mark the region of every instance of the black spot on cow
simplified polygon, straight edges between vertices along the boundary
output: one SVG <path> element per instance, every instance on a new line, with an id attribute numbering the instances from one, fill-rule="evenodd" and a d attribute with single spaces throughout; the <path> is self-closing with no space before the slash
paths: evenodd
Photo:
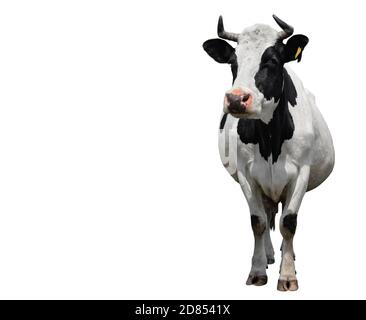
<path id="1" fill-rule="evenodd" d="M 281 76 L 276 76 L 281 79 L 281 91 L 279 92 L 273 88 L 278 86 L 265 86 L 266 89 L 267 99 L 271 99 L 273 97 L 278 100 L 278 105 L 275 110 L 271 121 L 267 124 L 258 119 L 241 119 L 238 121 L 237 132 L 242 142 L 246 144 L 250 143 L 255 144 L 259 144 L 260 153 L 265 160 L 267 160 L 271 154 L 273 164 L 277 161 L 282 149 L 282 145 L 284 141 L 292 138 L 294 130 L 294 125 L 293 120 L 288 108 L 288 103 L 295 107 L 296 103 L 297 92 L 291 78 L 284 67 L 282 67 Z"/>
<path id="2" fill-rule="evenodd" d="M 232 83 L 234 83 L 234 82 L 237 77 L 238 68 L 237 57 L 235 53 L 231 58 L 231 66 L 232 76 L 233 78 Z"/>
<path id="3" fill-rule="evenodd" d="M 223 113 L 225 114 L 222 116 L 221 122 L 220 120 L 220 125 L 219 129 L 222 130 L 224 129 L 228 114 L 227 113 Z"/>
<path id="4" fill-rule="evenodd" d="M 274 46 L 272 46 L 266 49 L 262 55 L 260 64 L 259 69 L 255 76 L 255 83 L 258 90 L 262 92 L 264 96 L 268 101 L 274 98 L 276 103 L 280 98 L 282 93 L 283 79 L 283 68 L 284 62 L 282 58 L 283 52 L 283 44 L 279 42 Z"/>
<path id="5" fill-rule="evenodd" d="M 288 230 L 289 230 L 291 234 L 295 234 L 296 229 L 297 225 L 297 214 L 289 214 L 285 216 L 283 220 L 283 227 L 284 227 Z"/>
<path id="6" fill-rule="evenodd" d="M 294 35 L 285 45 L 280 40 L 273 46 L 266 49 L 262 55 L 260 65 L 255 77 L 255 82 L 256 86 L 263 94 L 268 101 L 274 98 L 275 102 L 278 102 L 284 93 L 288 102 L 293 106 L 296 104 L 297 93 L 291 79 L 284 68 L 284 63 L 294 60 L 296 48 L 300 49 L 305 47 L 308 41 L 308 37 L 301 35 Z M 301 58 L 301 54 L 297 58 L 299 62 Z"/>
<path id="7" fill-rule="evenodd" d="M 255 235 L 262 235 L 264 232 L 266 228 L 266 222 L 261 220 L 261 219 L 259 216 L 255 215 L 251 215 L 251 224 L 253 231 Z"/>

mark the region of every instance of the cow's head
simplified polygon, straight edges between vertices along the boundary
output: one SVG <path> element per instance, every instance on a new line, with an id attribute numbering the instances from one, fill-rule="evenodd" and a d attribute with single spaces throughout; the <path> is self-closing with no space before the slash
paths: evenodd
<path id="1" fill-rule="evenodd" d="M 294 60 L 300 61 L 302 56 L 302 52 L 308 42 L 308 38 L 303 35 L 293 35 L 286 43 L 282 42 L 293 34 L 293 28 L 274 15 L 272 16 L 283 31 L 279 32 L 268 26 L 258 24 L 246 29 L 240 34 L 225 32 L 221 15 L 218 22 L 218 35 L 221 39 L 212 39 L 206 41 L 203 45 L 204 50 L 217 62 L 230 64 L 233 76 L 233 85 L 231 89 L 226 92 L 224 99 L 224 112 L 229 113 L 235 117 L 240 118 L 247 118 L 260 119 L 267 123 L 272 117 L 274 111 L 284 90 L 284 64 Z M 235 49 L 223 39 L 237 42 L 237 47 Z"/>

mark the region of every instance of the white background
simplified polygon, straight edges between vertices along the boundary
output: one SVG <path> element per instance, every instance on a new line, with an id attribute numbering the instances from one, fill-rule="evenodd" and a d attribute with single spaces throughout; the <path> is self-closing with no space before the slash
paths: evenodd
<path id="1" fill-rule="evenodd" d="M 153 1 L 1 1 L 0 9 L 0 298 L 135 299 L 139 298 L 240 299 L 366 298 L 364 269 L 366 265 L 365 242 L 365 139 L 365 18 L 362 1 L 349 1 L 347 6 L 335 1 L 298 2 L 294 1 Z M 277 262 L 268 269 L 269 281 L 266 287 L 247 287 L 245 283 L 250 267 L 253 243 L 248 209 L 240 188 L 223 168 L 218 154 L 217 135 L 224 92 L 231 87 L 230 66 L 216 64 L 203 50 L 202 42 L 215 37 L 218 16 L 223 13 L 226 30 L 237 32 L 259 21 L 278 28 L 271 17 L 273 13 L 294 26 L 296 31 L 311 38 L 300 64 L 292 63 L 292 67 L 313 93 L 333 135 L 336 151 L 336 167 L 330 178 L 319 188 L 306 195 L 300 211 L 295 242 L 296 260 L 300 290 L 294 293 L 282 293 L 275 291 L 278 277 L 280 236 L 278 228 L 273 235 Z"/>

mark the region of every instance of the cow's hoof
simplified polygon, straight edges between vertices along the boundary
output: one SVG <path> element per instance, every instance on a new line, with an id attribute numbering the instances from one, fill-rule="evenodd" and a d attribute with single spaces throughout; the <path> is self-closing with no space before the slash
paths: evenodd
<path id="1" fill-rule="evenodd" d="M 268 265 L 276 263 L 275 262 L 275 261 L 274 257 L 267 257 L 267 263 Z"/>
<path id="2" fill-rule="evenodd" d="M 248 280 L 247 278 L 246 284 L 249 285 L 262 286 L 266 284 L 268 279 L 267 276 L 268 275 L 249 275 Z"/>
<path id="3" fill-rule="evenodd" d="M 298 290 L 298 281 L 296 280 L 283 280 L 279 279 L 278 281 L 277 290 L 280 291 L 294 291 Z"/>

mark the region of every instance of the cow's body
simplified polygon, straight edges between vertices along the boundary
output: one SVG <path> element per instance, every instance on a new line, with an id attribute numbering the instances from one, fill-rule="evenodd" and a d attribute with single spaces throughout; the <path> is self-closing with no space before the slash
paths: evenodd
<path id="1" fill-rule="evenodd" d="M 328 127 L 316 106 L 314 96 L 304 88 L 300 80 L 285 64 L 293 60 L 301 61 L 302 52 L 309 40 L 305 35 L 295 35 L 289 38 L 293 33 L 293 28 L 275 16 L 275 20 L 284 31 L 278 32 L 266 25 L 255 25 L 246 29 L 240 34 L 225 32 L 221 16 L 218 25 L 218 34 L 221 38 L 237 42 L 235 49 L 222 39 L 212 39 L 205 42 L 203 46 L 206 52 L 217 62 L 230 64 L 233 75 L 233 87 L 225 93 L 224 106 L 224 113 L 220 122 L 219 139 L 220 156 L 225 167 L 234 179 L 240 184 L 249 206 L 255 243 L 251 270 L 247 281 L 248 285 L 263 285 L 267 283 L 266 269 L 268 264 L 274 263 L 274 253 L 270 236 L 270 227 L 274 228 L 274 219 L 278 209 L 278 204 L 282 203 L 282 212 L 279 225 L 283 238 L 282 247 L 282 257 L 278 287 L 282 291 L 298 289 L 294 260 L 293 239 L 297 224 L 297 216 L 304 194 L 320 185 L 330 174 L 334 165 L 334 152 L 332 140 Z M 287 43 L 282 42 L 288 38 Z"/>
<path id="2" fill-rule="evenodd" d="M 222 162 L 224 166 L 238 183 L 239 177 L 253 180 L 267 197 L 277 203 L 285 198 L 284 189 L 295 180 L 301 167 L 308 165 L 310 170 L 307 191 L 314 189 L 322 183 L 330 174 L 334 165 L 334 150 L 330 131 L 315 103 L 314 96 L 303 87 L 302 83 L 288 67 L 286 68 L 292 79 L 298 92 L 297 105 L 289 108 L 295 127 L 292 139 L 284 141 L 281 152 L 276 162 L 272 164 L 272 159 L 265 160 L 260 153 L 258 144 L 246 144 L 241 141 L 237 131 L 239 120 L 229 114 L 221 116 L 226 118 L 219 131 L 219 149 Z"/>

